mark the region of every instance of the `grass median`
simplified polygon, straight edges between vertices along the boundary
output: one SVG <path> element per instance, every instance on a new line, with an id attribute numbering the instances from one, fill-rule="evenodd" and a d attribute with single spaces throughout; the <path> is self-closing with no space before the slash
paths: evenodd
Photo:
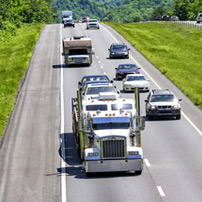
<path id="1" fill-rule="evenodd" d="M 147 22 L 126 24 L 118 23 L 106 22 L 104 23 L 110 26 L 117 31 L 123 36 L 138 50 L 157 68 L 168 78 L 192 100 L 194 104 L 198 106 L 202 109 L 202 59 L 201 61 L 202 53 L 202 31 L 195 28 L 191 28 L 185 25 L 168 22 Z"/>
<path id="2" fill-rule="evenodd" d="M 0 43 L 0 139 L 2 136 L 5 128 L 9 118 L 11 112 L 12 112 L 16 99 L 18 88 L 23 75 L 29 64 L 35 44 L 42 29 L 44 25 L 42 24 L 25 24 L 21 28 L 17 30 L 17 35 L 8 41 Z"/>

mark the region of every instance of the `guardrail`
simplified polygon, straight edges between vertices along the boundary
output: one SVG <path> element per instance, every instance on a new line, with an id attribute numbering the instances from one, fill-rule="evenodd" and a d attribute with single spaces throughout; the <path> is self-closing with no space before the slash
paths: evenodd
<path id="1" fill-rule="evenodd" d="M 184 24 L 190 27 L 200 29 L 202 30 L 202 24 L 198 23 L 195 21 L 169 21 L 171 22 L 179 24 Z"/>

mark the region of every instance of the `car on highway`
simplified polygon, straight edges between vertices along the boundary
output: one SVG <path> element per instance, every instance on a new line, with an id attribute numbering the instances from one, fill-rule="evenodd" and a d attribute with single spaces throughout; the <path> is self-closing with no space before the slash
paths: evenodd
<path id="1" fill-rule="evenodd" d="M 110 59 L 115 58 L 129 58 L 129 51 L 130 49 L 123 43 L 113 43 L 108 50 L 109 50 L 109 57 Z"/>
<path id="2" fill-rule="evenodd" d="M 75 26 L 75 24 L 72 18 L 68 18 L 70 19 L 65 19 L 64 24 L 64 28 L 68 26 L 76 27 Z"/>
<path id="3" fill-rule="evenodd" d="M 88 16 L 84 16 L 82 19 L 82 23 L 87 22 L 88 22 L 90 18 Z"/>
<path id="4" fill-rule="evenodd" d="M 134 88 L 139 88 L 140 91 L 149 91 L 149 87 L 150 85 L 148 81 L 143 74 L 128 74 L 127 76 L 126 74 L 125 80 L 124 78 L 122 82 L 123 88 L 123 89 L 125 92 L 128 91 L 134 91 Z"/>
<path id="5" fill-rule="evenodd" d="M 177 16 L 172 16 L 170 20 L 173 21 L 179 21 L 179 17 Z"/>
<path id="6" fill-rule="evenodd" d="M 162 18 L 163 21 L 169 21 L 170 18 L 169 15 L 163 15 Z"/>
<path id="7" fill-rule="evenodd" d="M 114 93 L 118 96 L 116 97 L 120 97 L 119 92 L 120 91 L 117 91 L 115 86 L 111 83 L 92 83 L 94 84 L 89 84 L 85 86 L 81 94 L 82 95 L 82 99 L 86 100 L 89 99 L 94 99 L 99 98 L 99 93 Z"/>
<path id="8" fill-rule="evenodd" d="M 155 20 L 160 21 L 162 20 L 162 16 L 156 16 Z"/>
<path id="9" fill-rule="evenodd" d="M 83 87 L 84 84 L 88 81 L 107 81 L 109 83 L 111 82 L 112 84 L 113 80 L 110 80 L 107 75 L 103 74 L 98 74 L 96 75 L 86 75 L 82 77 L 84 78 L 80 79 L 82 80 L 78 82 L 78 85 L 79 89 Z"/>
<path id="10" fill-rule="evenodd" d="M 155 117 L 167 117 L 169 116 L 176 117 L 177 120 L 181 119 L 181 108 L 179 102 L 182 99 L 177 99 L 173 92 L 168 89 L 151 89 L 148 95 L 147 100 L 145 100 L 146 104 L 146 115 L 149 120 L 151 120 Z"/>
<path id="11" fill-rule="evenodd" d="M 135 73 L 137 74 L 141 73 L 139 71 L 140 68 L 136 66 L 138 65 L 135 64 L 120 64 L 116 69 L 115 67 L 116 72 L 115 75 L 117 80 L 124 79 L 127 74 L 133 74 Z"/>
<path id="12" fill-rule="evenodd" d="M 86 29 L 97 28 L 95 29 L 100 29 L 100 27 L 99 23 L 97 19 L 90 19 L 87 21 L 86 28 Z"/>
<path id="13" fill-rule="evenodd" d="M 202 13 L 199 13 L 196 20 L 198 24 L 199 23 L 202 22 Z"/>

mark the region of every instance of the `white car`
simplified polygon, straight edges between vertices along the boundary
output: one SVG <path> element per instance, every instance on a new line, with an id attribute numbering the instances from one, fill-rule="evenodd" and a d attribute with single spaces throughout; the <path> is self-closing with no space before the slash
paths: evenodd
<path id="1" fill-rule="evenodd" d="M 102 93 L 114 93 L 118 96 L 116 97 L 120 97 L 119 91 L 116 90 L 115 86 L 111 83 L 97 83 L 93 84 L 87 84 L 84 88 L 81 93 L 82 97 L 82 99 L 86 100 L 89 99 L 97 99 L 99 98 L 99 94 Z"/>
<path id="2" fill-rule="evenodd" d="M 97 19 L 91 19 L 87 22 L 86 26 L 86 30 L 87 29 L 93 28 L 100 29 L 100 27 L 99 23 Z"/>
<path id="3" fill-rule="evenodd" d="M 135 87 L 136 88 L 138 87 L 140 91 L 149 91 L 149 87 L 150 85 L 148 81 L 144 76 L 145 75 L 139 74 L 129 74 L 127 75 L 126 76 L 124 80 L 123 78 L 123 90 L 126 91 L 133 91 Z"/>

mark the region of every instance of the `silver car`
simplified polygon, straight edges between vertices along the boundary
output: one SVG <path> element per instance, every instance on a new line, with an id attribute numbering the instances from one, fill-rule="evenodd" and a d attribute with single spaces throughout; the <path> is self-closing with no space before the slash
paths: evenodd
<path id="1" fill-rule="evenodd" d="M 197 20 L 197 24 L 198 23 L 202 22 L 202 13 L 199 13 L 196 20 Z"/>
<path id="2" fill-rule="evenodd" d="M 154 89 L 150 91 L 146 101 L 145 99 L 146 105 L 146 115 L 149 120 L 153 119 L 155 117 L 166 117 L 171 116 L 176 117 L 177 120 L 181 119 L 181 108 L 179 102 L 182 99 L 177 99 L 175 95 L 168 89 Z"/>
<path id="3" fill-rule="evenodd" d="M 90 19 L 87 21 L 86 28 L 87 29 L 93 28 L 100 29 L 100 27 L 99 23 L 97 19 Z"/>

